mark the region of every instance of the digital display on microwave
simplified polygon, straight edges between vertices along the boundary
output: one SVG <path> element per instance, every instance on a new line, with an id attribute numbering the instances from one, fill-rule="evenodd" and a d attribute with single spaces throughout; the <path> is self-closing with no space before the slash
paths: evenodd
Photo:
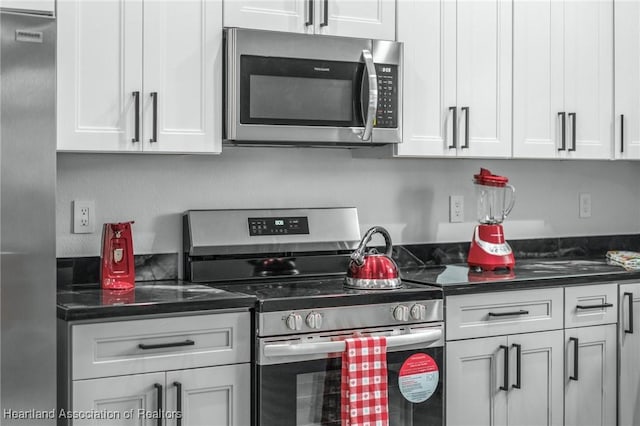
<path id="1" fill-rule="evenodd" d="M 343 80 L 337 79 L 263 75 L 250 75 L 250 87 L 249 114 L 251 118 L 335 121 L 351 121 L 353 112 L 352 102 L 353 84 L 351 80 Z"/>

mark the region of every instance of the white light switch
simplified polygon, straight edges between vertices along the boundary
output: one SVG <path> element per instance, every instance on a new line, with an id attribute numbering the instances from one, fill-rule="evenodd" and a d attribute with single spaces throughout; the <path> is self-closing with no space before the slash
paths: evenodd
<path id="1" fill-rule="evenodd" d="M 579 218 L 591 218 L 591 193 L 579 193 Z"/>

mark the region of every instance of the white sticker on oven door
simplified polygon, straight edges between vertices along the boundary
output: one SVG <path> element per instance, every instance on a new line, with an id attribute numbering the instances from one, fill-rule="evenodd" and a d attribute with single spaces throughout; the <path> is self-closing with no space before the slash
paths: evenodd
<path id="1" fill-rule="evenodd" d="M 433 395 L 437 388 L 439 380 L 439 369 L 435 360 L 429 355 L 423 353 L 419 353 L 410 356 L 403 364 L 399 372 L 399 389 L 403 396 L 409 401 L 413 403 L 420 403 L 426 401 Z"/>

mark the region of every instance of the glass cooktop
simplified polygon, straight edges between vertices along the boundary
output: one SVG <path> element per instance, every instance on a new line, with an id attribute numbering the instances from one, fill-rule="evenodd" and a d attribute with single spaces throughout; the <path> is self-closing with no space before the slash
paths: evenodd
<path id="1" fill-rule="evenodd" d="M 401 288 L 385 290 L 364 290 L 345 288 L 344 283 L 344 276 L 336 277 L 297 279 L 287 279 L 281 278 L 275 281 L 265 282 L 250 282 L 221 285 L 213 284 L 216 288 L 255 296 L 258 300 L 259 310 L 282 310 L 355 305 L 438 299 L 442 298 L 441 288 L 417 283 L 403 282 Z"/>

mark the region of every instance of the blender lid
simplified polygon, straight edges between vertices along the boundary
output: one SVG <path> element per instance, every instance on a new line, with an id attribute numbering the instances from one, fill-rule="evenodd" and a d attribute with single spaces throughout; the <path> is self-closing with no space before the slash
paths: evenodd
<path id="1" fill-rule="evenodd" d="M 487 169 L 481 168 L 480 172 L 481 173 L 474 175 L 474 183 L 482 185 L 502 187 L 506 186 L 508 182 L 508 178 L 503 176 L 494 175 Z"/>

